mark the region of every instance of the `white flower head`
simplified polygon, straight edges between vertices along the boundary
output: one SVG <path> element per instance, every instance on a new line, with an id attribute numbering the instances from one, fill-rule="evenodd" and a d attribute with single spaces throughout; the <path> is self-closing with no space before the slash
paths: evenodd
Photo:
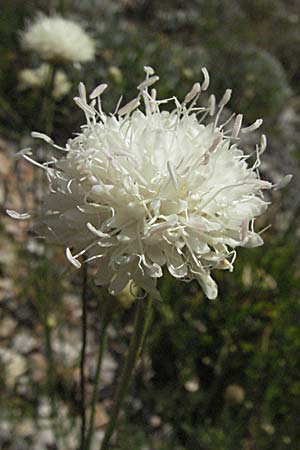
<path id="1" fill-rule="evenodd" d="M 31 23 L 27 27 L 22 33 L 21 38 L 23 48 L 38 53 L 42 59 L 54 62 L 66 62 L 81 63 L 93 60 L 95 55 L 95 43 L 82 27 L 81 25 L 71 20 L 68 20 L 58 15 L 48 16 L 41 14 Z"/>
<path id="2" fill-rule="evenodd" d="M 38 89 L 42 88 L 46 86 L 49 79 L 51 67 L 45 63 L 39 67 L 35 69 L 24 69 L 20 71 L 19 75 L 20 89 Z M 56 71 L 54 79 L 54 84 L 52 94 L 54 98 L 59 99 L 61 98 L 69 92 L 72 86 L 66 74 L 63 70 L 60 69 Z"/>
<path id="3" fill-rule="evenodd" d="M 164 267 L 176 278 L 186 281 L 197 280 L 208 298 L 213 299 L 217 296 L 217 286 L 211 275 L 211 269 L 233 269 L 236 247 L 243 246 L 253 247 L 263 244 L 262 238 L 254 230 L 254 219 L 266 209 L 268 203 L 263 199 L 262 190 L 271 188 L 272 184 L 260 179 L 258 171 L 260 156 L 267 142 L 264 136 L 256 149 L 256 160 L 251 166 L 247 164 L 248 157 L 239 146 L 239 133 L 247 133 L 259 127 L 262 121 L 256 121 L 251 127 L 242 128 L 242 115 L 233 116 L 223 124 L 218 123 L 221 112 L 232 93 L 228 89 L 217 107 L 215 97 L 211 96 L 207 106 L 198 106 L 199 95 L 208 88 L 209 78 L 207 71 L 203 70 L 204 82 L 195 84 L 182 102 L 175 97 L 159 100 L 155 89 L 148 90 L 158 79 L 152 68 L 146 67 L 146 79 L 138 87 L 138 96 L 121 108 L 119 103 L 114 114 L 106 115 L 102 108 L 101 97 L 108 85 L 102 84 L 96 87 L 88 100 L 84 85 L 80 83 L 79 96 L 74 99 L 85 115 L 86 123 L 76 137 L 68 140 L 63 158 L 44 165 L 50 184 L 50 192 L 45 198 L 43 210 L 37 221 L 37 230 L 53 242 L 64 244 L 68 260 L 79 269 L 81 256 L 86 262 L 95 261 L 98 267 L 96 282 L 100 285 L 108 285 L 111 294 L 117 294 L 131 281 L 157 298 L 156 279 L 162 276 Z M 54 145 L 51 139 L 39 133 L 33 133 L 34 137 L 41 138 Z M 176 106 L 171 111 L 163 110 L 166 104 Z"/>

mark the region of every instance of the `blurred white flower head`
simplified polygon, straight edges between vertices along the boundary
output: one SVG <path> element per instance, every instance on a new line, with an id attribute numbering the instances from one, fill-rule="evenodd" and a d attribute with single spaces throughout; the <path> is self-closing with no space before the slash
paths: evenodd
<path id="1" fill-rule="evenodd" d="M 19 76 L 19 85 L 20 89 L 38 89 L 43 88 L 46 86 L 50 76 L 50 71 L 53 69 L 47 64 L 42 64 L 41 66 L 35 69 L 24 69 L 20 71 Z M 66 74 L 63 70 L 60 69 L 56 71 L 54 78 L 54 84 L 52 94 L 54 98 L 59 99 L 61 98 L 69 92 L 72 86 Z"/>
<path id="2" fill-rule="evenodd" d="M 21 35 L 21 41 L 24 49 L 36 52 L 42 59 L 54 62 L 66 62 L 81 63 L 93 60 L 95 55 L 95 43 L 82 27 L 81 25 L 73 21 L 65 19 L 59 15 L 47 16 L 40 14 L 35 20 L 28 25 Z"/>
<path id="3" fill-rule="evenodd" d="M 217 286 L 211 275 L 211 269 L 232 269 L 236 254 L 235 249 L 240 246 L 256 247 L 263 243 L 261 236 L 254 231 L 254 221 L 268 206 L 261 192 L 272 187 L 270 182 L 261 180 L 258 171 L 261 153 L 266 149 L 266 139 L 264 134 L 256 148 L 254 161 L 248 166 L 248 157 L 239 146 L 239 133 L 248 133 L 258 128 L 263 121 L 259 120 L 249 127 L 242 128 L 242 115 L 232 115 L 224 124 L 219 124 L 220 113 L 230 98 L 231 91 L 227 90 L 217 106 L 214 94 L 209 98 L 208 106 L 198 106 L 199 95 L 209 86 L 209 73 L 203 68 L 204 81 L 194 85 L 182 102 L 175 97 L 159 100 L 155 89 L 148 90 L 158 79 L 151 67 L 145 67 L 146 79 L 138 87 L 138 95 L 123 107 L 118 104 L 115 113 L 108 115 L 102 109 L 101 97 L 107 86 L 102 84 L 95 88 L 88 98 L 83 83 L 79 84 L 79 96 L 74 99 L 85 115 L 86 123 L 79 134 L 67 142 L 63 159 L 53 159 L 42 166 L 47 172 L 51 191 L 45 198 L 43 210 L 36 222 L 37 231 L 49 240 L 66 246 L 66 255 L 72 264 L 79 269 L 81 256 L 86 262 L 95 261 L 98 268 L 96 282 L 100 285 L 108 285 L 111 294 L 117 294 L 131 281 L 155 297 L 160 297 L 155 281 L 163 275 L 164 266 L 176 278 L 186 281 L 197 280 L 208 298 L 213 299 L 217 297 Z M 48 136 L 33 132 L 33 137 L 40 138 L 58 148 Z M 174 105 L 174 110 L 162 110 L 165 104 Z M 26 153 L 24 157 L 38 165 Z"/>

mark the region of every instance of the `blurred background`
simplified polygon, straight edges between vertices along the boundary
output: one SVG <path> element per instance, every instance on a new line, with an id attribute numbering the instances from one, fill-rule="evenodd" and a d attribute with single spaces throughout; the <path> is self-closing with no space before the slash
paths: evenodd
<path id="1" fill-rule="evenodd" d="M 0 203 L 1 210 L 0 241 L 0 444 L 1 450 L 72 450 L 78 448 L 80 403 L 79 380 L 81 297 L 82 276 L 66 262 L 63 249 L 46 248 L 28 232 L 28 222 L 14 221 L 5 215 L 5 208 L 31 210 L 39 199 L 37 191 L 39 171 L 16 155 L 19 150 L 32 146 L 31 130 L 46 132 L 40 116 L 42 90 L 39 82 L 28 84 L 23 69 L 37 69 L 42 65 L 39 57 L 23 50 L 20 44 L 20 32 L 39 11 L 50 13 L 57 12 L 81 24 L 96 42 L 96 59 L 81 66 L 71 64 L 63 68 L 63 76 L 51 96 L 51 126 L 47 129 L 56 143 L 63 144 L 82 125 L 82 114 L 73 101 L 80 80 L 86 84 L 88 92 L 101 82 L 109 83 L 109 93 L 104 96 L 104 108 L 112 112 L 121 93 L 129 101 L 136 93 L 136 86 L 143 78 L 143 65 L 153 66 L 159 75 L 158 93 L 162 98 L 174 95 L 182 99 L 195 82 L 202 79 L 201 67 L 207 67 L 211 75 L 211 91 L 221 98 L 226 88 L 234 89 L 230 109 L 244 113 L 245 121 L 250 124 L 257 118 L 264 118 L 263 132 L 268 135 L 268 148 L 262 159 L 261 170 L 264 178 L 277 182 L 285 174 L 292 173 L 294 178 L 288 187 L 272 194 L 272 205 L 257 226 L 261 228 L 273 224 L 264 234 L 265 246 L 254 249 L 239 249 L 234 273 L 214 273 L 220 288 L 219 298 L 213 302 L 205 299 L 197 284 L 180 283 L 167 276 L 161 281 L 160 287 L 164 301 L 156 307 L 142 360 L 122 414 L 114 448 L 124 450 L 300 450 L 300 246 L 300 177 L 300 0 L 163 0 L 25 0 L 1 0 L 0 35 Z M 119 375 L 119 365 L 131 335 L 133 311 L 131 293 L 125 292 L 116 300 L 95 288 L 92 278 L 88 277 L 88 316 L 89 328 L 86 372 L 88 399 L 91 393 L 101 328 L 101 305 L 107 300 L 110 304 L 107 345 L 98 397 L 94 448 L 98 449 L 111 404 L 114 387 Z M 250 153 L 260 138 L 259 132 L 243 143 Z"/>

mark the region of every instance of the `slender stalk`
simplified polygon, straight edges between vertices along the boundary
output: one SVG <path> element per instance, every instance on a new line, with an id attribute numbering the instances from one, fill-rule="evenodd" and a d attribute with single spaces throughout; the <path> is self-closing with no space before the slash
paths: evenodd
<path id="1" fill-rule="evenodd" d="M 44 88 L 43 89 L 43 96 L 41 104 L 37 111 L 38 116 L 36 121 L 39 126 L 41 131 L 46 134 L 50 136 L 53 130 L 53 122 L 55 110 L 55 100 L 53 97 L 53 91 L 55 82 L 55 78 L 57 71 L 57 67 L 54 63 L 53 65 L 49 65 L 49 70 Z M 34 183 L 34 194 L 36 205 L 40 207 L 40 197 L 43 192 L 45 188 L 45 175 L 44 171 L 37 171 L 35 176 Z M 37 160 L 42 163 L 44 161 L 46 153 L 44 147 L 39 144 L 37 147 Z"/>
<path id="2" fill-rule="evenodd" d="M 53 97 L 53 92 L 55 83 L 55 79 L 57 71 L 57 66 L 54 64 L 49 66 L 49 71 L 47 80 L 45 85 L 44 98 L 42 108 L 42 115 L 41 115 L 43 130 L 44 133 L 49 135 L 52 133 L 53 125 L 53 119 L 55 111 L 55 100 Z"/>
<path id="3" fill-rule="evenodd" d="M 86 407 L 85 384 L 85 368 L 86 354 L 87 332 L 87 265 L 83 263 L 82 295 L 82 317 L 81 321 L 82 339 L 80 366 L 80 404 L 81 426 L 80 450 L 84 450 L 85 442 L 86 420 Z"/>
<path id="4" fill-rule="evenodd" d="M 49 392 L 51 405 L 51 415 L 52 419 L 55 419 L 57 414 L 56 407 L 55 391 L 56 385 L 56 377 L 54 361 L 53 354 L 52 343 L 51 328 L 48 323 L 48 317 L 47 315 L 44 324 L 45 338 L 46 356 L 48 364 L 47 373 L 47 384 Z"/>
<path id="5" fill-rule="evenodd" d="M 125 397 L 142 349 L 145 337 L 148 327 L 150 321 L 152 301 L 149 298 L 144 300 L 136 300 L 136 310 L 134 324 L 134 329 L 125 361 L 121 372 L 120 381 L 115 393 L 113 406 L 110 418 L 100 450 L 107 450 L 109 445 L 110 440 L 116 427 L 118 416 Z"/>
<path id="6" fill-rule="evenodd" d="M 52 421 L 56 442 L 59 442 L 61 434 L 59 424 L 57 420 L 58 416 L 57 403 L 56 390 L 57 380 L 57 376 L 55 366 L 54 354 L 52 344 L 52 327 L 49 322 L 50 314 L 49 305 L 45 305 L 45 301 L 41 301 L 41 305 L 38 309 L 38 313 L 44 329 L 45 349 L 45 354 L 47 362 L 47 393 L 49 398 L 51 409 L 50 417 Z"/>
<path id="7" fill-rule="evenodd" d="M 108 306 L 108 302 L 105 302 L 102 312 L 101 328 L 99 340 L 99 350 L 96 371 L 93 389 L 92 399 L 91 404 L 91 411 L 88 430 L 85 445 L 85 450 L 89 450 L 91 445 L 94 429 L 94 422 L 97 400 L 100 378 L 101 368 L 102 364 L 103 356 L 106 346 L 106 336 L 107 328 L 109 321 Z"/>
<path id="8" fill-rule="evenodd" d="M 66 13 L 68 8 L 67 9 L 68 5 L 68 1 L 64 0 L 59 0 L 58 3 L 58 8 L 61 14 L 62 14 Z"/>

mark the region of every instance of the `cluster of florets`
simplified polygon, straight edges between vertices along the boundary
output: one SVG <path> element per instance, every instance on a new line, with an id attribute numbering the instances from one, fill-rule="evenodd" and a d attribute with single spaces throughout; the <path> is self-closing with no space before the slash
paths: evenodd
<path id="1" fill-rule="evenodd" d="M 85 62 L 93 60 L 95 55 L 95 43 L 82 27 L 79 23 L 64 18 L 58 15 L 47 16 L 40 13 L 33 22 L 28 25 L 21 35 L 21 39 L 24 49 L 36 52 L 42 59 L 57 63 L 64 63 L 68 62 L 77 63 Z"/>
<path id="2" fill-rule="evenodd" d="M 50 77 L 52 68 L 48 64 L 44 63 L 40 67 L 33 69 L 29 69 L 29 68 L 21 70 L 19 74 L 19 88 L 23 90 L 24 89 L 42 89 L 46 87 Z M 53 88 L 51 94 L 55 99 L 59 99 L 66 95 L 70 91 L 71 87 L 71 83 L 68 78 L 66 74 L 63 70 L 59 69 L 60 70 L 55 71 L 53 83 Z"/>
<path id="3" fill-rule="evenodd" d="M 86 123 L 79 134 L 67 142 L 64 157 L 58 160 L 54 159 L 41 166 L 47 171 L 51 192 L 45 197 L 43 210 L 36 221 L 38 231 L 49 240 L 66 246 L 66 256 L 73 265 L 79 268 L 82 262 L 95 261 L 98 267 L 96 282 L 101 285 L 108 285 L 111 294 L 118 294 L 130 281 L 157 298 L 156 280 L 162 276 L 164 267 L 176 278 L 186 281 L 197 280 L 208 298 L 213 299 L 217 296 L 217 286 L 211 275 L 211 269 L 233 269 L 237 246 L 255 247 L 263 243 L 261 236 L 254 231 L 254 221 L 268 206 L 261 192 L 272 187 L 271 183 L 260 179 L 258 171 L 260 156 L 266 146 L 266 138 L 262 134 L 261 143 L 257 146 L 255 162 L 250 166 L 246 163 L 249 157 L 239 148 L 239 134 L 256 130 L 261 124 L 262 120 L 242 129 L 242 114 L 232 115 L 225 123 L 219 124 L 219 118 L 231 95 L 228 89 L 217 106 L 214 94 L 210 96 L 206 106 L 198 106 L 199 95 L 209 87 L 209 76 L 207 70 L 203 69 L 204 81 L 195 84 L 182 102 L 175 97 L 159 100 L 155 89 L 148 90 L 158 79 L 151 67 L 145 67 L 146 78 L 138 87 L 138 95 L 123 107 L 119 101 L 114 114 L 106 115 L 102 108 L 101 97 L 108 85 L 100 84 L 88 97 L 83 83 L 79 87 L 79 96 L 74 99 L 85 115 Z M 34 137 L 41 138 L 58 148 L 48 136 L 33 132 Z M 173 111 L 161 110 L 166 103 L 174 103 Z M 26 153 L 24 157 L 34 162 Z"/>

